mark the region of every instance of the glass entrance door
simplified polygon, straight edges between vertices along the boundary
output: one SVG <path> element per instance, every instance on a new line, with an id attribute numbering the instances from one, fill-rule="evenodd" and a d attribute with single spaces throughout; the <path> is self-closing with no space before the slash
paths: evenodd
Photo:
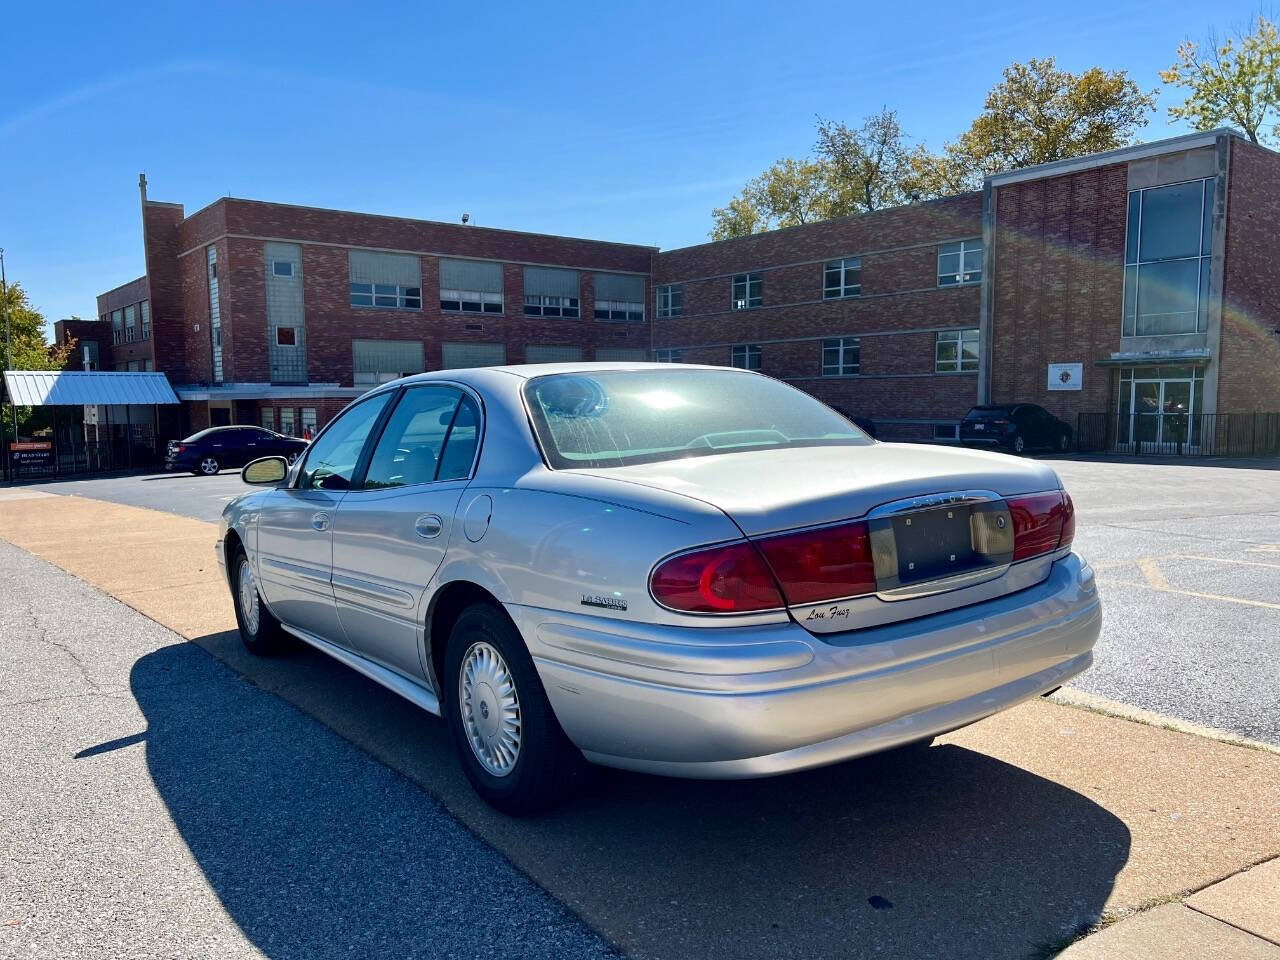
<path id="1" fill-rule="evenodd" d="M 1199 442 L 1198 416 L 1203 382 L 1203 371 L 1195 368 L 1130 368 L 1122 371 L 1118 401 L 1117 432 L 1117 447 L 1131 449 L 1139 453 L 1177 452 L 1182 448 Z"/>

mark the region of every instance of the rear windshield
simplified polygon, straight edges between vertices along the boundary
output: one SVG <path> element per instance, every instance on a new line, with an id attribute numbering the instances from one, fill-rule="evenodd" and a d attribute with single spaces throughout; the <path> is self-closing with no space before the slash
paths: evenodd
<path id="1" fill-rule="evenodd" d="M 668 368 L 557 374 L 531 379 L 524 389 L 534 429 L 548 463 L 554 469 L 613 467 L 751 450 L 840 445 L 866 446 L 873 442 L 845 418 L 803 392 L 768 377 L 725 370 L 673 370 Z"/>
<path id="2" fill-rule="evenodd" d="M 1010 415 L 1011 408 L 1006 406 L 989 406 L 987 407 L 976 407 L 971 409 L 966 415 L 964 419 L 969 420 L 982 420 L 1007 419 Z"/>

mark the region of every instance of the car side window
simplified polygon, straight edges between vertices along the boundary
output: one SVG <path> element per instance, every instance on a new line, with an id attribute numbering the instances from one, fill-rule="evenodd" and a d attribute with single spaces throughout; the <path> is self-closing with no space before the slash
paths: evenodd
<path id="1" fill-rule="evenodd" d="M 480 419 L 478 407 L 471 397 L 464 395 L 448 436 L 437 477 L 438 480 L 449 480 L 464 479 L 469 476 L 475 457 L 479 439 Z"/>
<path id="2" fill-rule="evenodd" d="M 314 488 L 333 490 L 344 490 L 349 488 L 362 451 L 381 413 L 394 394 L 388 390 L 360 403 L 345 412 L 311 444 L 301 471 L 298 487 L 303 489 Z"/>
<path id="3" fill-rule="evenodd" d="M 385 489 L 433 482 L 437 477 L 443 449 L 462 396 L 458 389 L 441 385 L 408 388 L 392 413 L 374 450 L 364 482 L 364 489 Z"/>

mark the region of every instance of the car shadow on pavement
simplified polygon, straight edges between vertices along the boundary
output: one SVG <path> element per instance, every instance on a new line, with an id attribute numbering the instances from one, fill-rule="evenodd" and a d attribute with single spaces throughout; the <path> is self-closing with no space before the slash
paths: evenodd
<path id="1" fill-rule="evenodd" d="M 277 693 L 427 789 L 453 814 L 624 951 L 637 956 L 671 958 L 878 957 L 1019 958 L 1060 941 L 1099 917 L 1131 846 L 1128 828 L 1107 810 L 1070 789 L 978 752 L 952 745 L 888 754 L 780 778 L 731 782 L 684 781 L 595 769 L 584 775 L 579 797 L 552 815 L 514 820 L 490 810 L 473 795 L 459 772 L 444 724 L 328 658 L 307 650 L 269 661 L 249 659 L 232 633 L 196 641 L 257 685 Z M 357 940 L 396 956 L 395 944 L 430 938 L 438 919 L 445 891 L 472 882 L 482 867 L 421 839 L 420 806 L 433 802 L 389 769 L 379 778 L 334 765 L 323 746 L 331 741 L 303 715 L 233 677 L 188 644 L 151 653 L 133 667 L 132 690 L 147 719 L 146 752 L 151 775 L 181 834 L 232 918 L 268 956 L 347 956 Z M 172 682 L 191 673 L 198 657 L 202 682 Z"/>

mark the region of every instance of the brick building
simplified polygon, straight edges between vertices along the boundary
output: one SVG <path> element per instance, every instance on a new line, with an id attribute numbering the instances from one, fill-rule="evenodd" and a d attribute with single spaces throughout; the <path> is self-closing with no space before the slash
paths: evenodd
<path id="1" fill-rule="evenodd" d="M 354 396 L 383 379 L 427 369 L 565 359 L 654 359 L 743 365 L 792 382 L 825 400 L 876 420 L 883 437 L 946 440 L 974 402 L 1039 402 L 1074 424 L 1082 412 L 1105 418 L 1109 444 L 1174 437 L 1189 413 L 1280 411 L 1280 311 L 1267 298 L 1280 262 L 1268 235 L 1280 211 L 1280 156 L 1226 131 L 1213 131 L 993 176 L 982 191 L 726 241 L 672 250 L 224 198 L 188 217 L 181 206 L 149 200 L 141 180 L 146 276 L 99 296 L 98 320 L 58 328 L 81 342 L 75 365 L 165 371 L 183 401 L 182 430 L 227 422 L 254 422 L 295 434 L 322 424 Z"/>

